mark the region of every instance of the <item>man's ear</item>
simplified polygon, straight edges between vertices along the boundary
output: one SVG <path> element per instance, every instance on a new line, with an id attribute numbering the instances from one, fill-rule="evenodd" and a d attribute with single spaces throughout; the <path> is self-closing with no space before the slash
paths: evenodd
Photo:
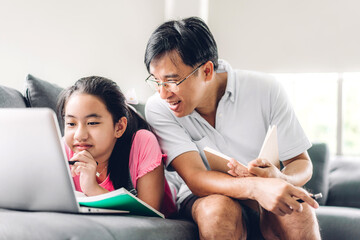
<path id="1" fill-rule="evenodd" d="M 213 61 L 209 61 L 204 64 L 204 68 L 205 80 L 208 81 L 212 79 L 213 77 L 214 70 L 214 66 L 212 62 Z"/>
<path id="2" fill-rule="evenodd" d="M 127 127 L 127 119 L 126 117 L 122 117 L 122 119 L 121 117 L 117 123 L 115 123 L 115 136 L 116 138 L 120 138 L 124 133 Z"/>

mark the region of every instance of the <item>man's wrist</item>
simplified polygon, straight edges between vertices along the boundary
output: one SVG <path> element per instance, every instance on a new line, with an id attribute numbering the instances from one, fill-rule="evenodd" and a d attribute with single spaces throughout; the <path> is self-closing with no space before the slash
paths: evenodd
<path id="1" fill-rule="evenodd" d="M 289 182 L 290 179 L 289 176 L 282 172 L 279 172 L 279 174 L 278 178 L 279 178 L 287 182 Z"/>
<path id="2" fill-rule="evenodd" d="M 247 177 L 243 178 L 237 178 L 242 182 L 243 196 L 238 199 L 247 199 L 256 200 L 256 198 L 259 187 L 260 181 L 259 183 L 260 178 L 258 177 Z"/>

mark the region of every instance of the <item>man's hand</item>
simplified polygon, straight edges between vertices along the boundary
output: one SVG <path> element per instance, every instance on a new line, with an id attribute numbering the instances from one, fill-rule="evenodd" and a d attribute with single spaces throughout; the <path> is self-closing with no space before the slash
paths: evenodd
<path id="1" fill-rule="evenodd" d="M 265 209 L 277 215 L 282 216 L 293 213 L 293 211 L 301 212 L 303 209 L 302 205 L 296 199 L 301 199 L 312 207 L 317 208 L 319 207 L 318 203 L 310 197 L 309 193 L 303 189 L 295 186 L 281 179 L 275 178 L 255 178 L 256 182 L 254 186 L 253 193 L 253 199 L 259 202 L 260 205 Z"/>
<path id="2" fill-rule="evenodd" d="M 227 172 L 234 177 L 251 177 L 255 176 L 267 178 L 279 178 L 283 175 L 282 174 L 278 168 L 274 165 L 265 159 L 256 159 L 248 163 L 248 167 L 246 167 L 238 162 L 234 159 L 232 158 L 227 165 L 227 166 L 231 169 Z"/>

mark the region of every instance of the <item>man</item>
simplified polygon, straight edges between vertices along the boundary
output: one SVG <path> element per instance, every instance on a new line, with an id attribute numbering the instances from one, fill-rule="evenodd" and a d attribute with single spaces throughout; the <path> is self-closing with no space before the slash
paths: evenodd
<path id="1" fill-rule="evenodd" d="M 307 150 L 311 145 L 300 126 L 281 86 L 268 75 L 254 72 L 233 70 L 227 62 L 218 59 L 216 42 L 206 24 L 200 18 L 189 18 L 178 21 L 170 21 L 163 24 L 154 31 L 148 42 L 145 55 L 145 63 L 150 75 L 145 81 L 159 92 L 148 100 L 146 107 L 146 118 L 155 130 L 162 148 L 168 156 L 167 163 L 168 169 L 176 170 L 180 187 L 178 193 L 178 201 L 181 215 L 194 220 L 198 224 L 200 238 L 205 239 L 278 239 L 321 239 L 314 209 L 319 206 L 302 187 L 312 176 L 312 164 L 307 154 Z M 248 174 L 238 174 L 236 161 L 232 162 L 233 176 L 222 172 L 211 171 L 203 152 L 205 146 L 216 149 L 244 164 L 248 164 Z M 281 171 L 265 159 L 256 159 L 267 131 L 269 125 L 277 125 L 279 145 L 279 157 L 284 167 Z M 304 203 L 298 203 L 297 198 L 303 199 Z"/>

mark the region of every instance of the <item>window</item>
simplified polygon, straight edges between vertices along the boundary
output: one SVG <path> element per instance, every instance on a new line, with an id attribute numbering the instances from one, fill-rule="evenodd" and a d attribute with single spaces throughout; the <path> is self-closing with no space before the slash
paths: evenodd
<path id="1" fill-rule="evenodd" d="M 342 147 L 343 151 L 343 155 L 353 155 L 360 156 L 360 94 L 360 73 L 344 73 L 343 76 L 342 90 L 343 94 L 343 109 L 342 113 L 343 117 L 343 124 L 342 128 L 343 138 Z"/>
<path id="2" fill-rule="evenodd" d="M 311 142 L 324 142 L 328 144 L 332 155 L 356 156 L 360 156 L 360 73 L 346 73 L 342 74 L 336 73 L 293 73 L 291 74 L 273 74 L 282 84 L 287 92 L 300 122 Z"/>

